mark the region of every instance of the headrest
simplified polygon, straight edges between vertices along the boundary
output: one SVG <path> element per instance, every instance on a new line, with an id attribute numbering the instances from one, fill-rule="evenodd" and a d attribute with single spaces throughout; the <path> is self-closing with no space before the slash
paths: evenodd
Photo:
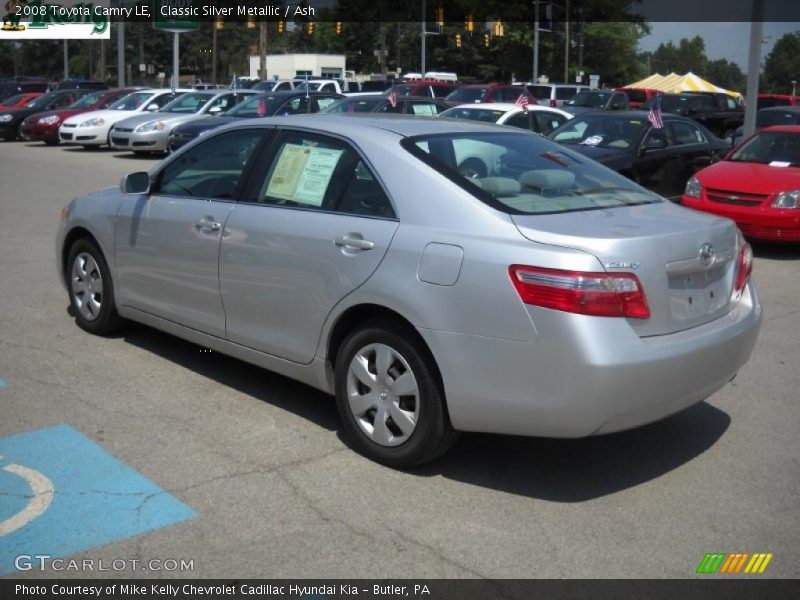
<path id="1" fill-rule="evenodd" d="M 565 170 L 553 169 L 542 169 L 540 170 L 530 170 L 523 173 L 520 177 L 519 181 L 521 185 L 537 189 L 542 191 L 551 190 L 560 190 L 569 188 L 573 186 L 575 181 L 575 175 L 571 172 Z"/>

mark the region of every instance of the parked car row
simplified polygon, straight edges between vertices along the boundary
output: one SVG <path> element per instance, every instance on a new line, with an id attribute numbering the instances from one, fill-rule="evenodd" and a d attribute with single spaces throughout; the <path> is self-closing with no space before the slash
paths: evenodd
<path id="1" fill-rule="evenodd" d="M 390 90 L 389 94 L 365 94 L 349 95 L 316 91 L 304 86 L 288 91 L 264 92 L 254 89 L 169 90 L 128 88 L 97 91 L 70 89 L 40 95 L 23 106 L 0 110 L 0 134 L 7 139 L 23 138 L 53 145 L 59 143 L 92 147 L 107 145 L 114 149 L 142 153 L 169 153 L 216 129 L 243 119 L 316 113 L 337 114 L 388 114 L 484 122 L 525 130 L 547 137 L 582 156 L 607 166 L 658 195 L 704 209 L 698 198 L 686 194 L 687 184 L 702 176 L 697 172 L 729 155 L 730 145 L 696 119 L 676 113 L 698 116 L 690 110 L 671 110 L 673 98 L 680 108 L 718 103 L 733 112 L 733 107 L 709 94 L 661 95 L 663 128 L 654 129 L 645 110 L 630 110 L 626 93 L 612 90 L 577 90 L 575 96 L 558 108 L 530 102 L 497 102 L 500 98 L 515 97 L 517 101 L 527 88 L 492 84 L 460 86 L 443 100 L 430 96 L 410 96 L 396 93 L 406 91 L 423 92 L 428 83 L 423 80 Z M 484 162 L 468 152 L 459 156 L 457 172 L 465 177 L 478 180 L 488 177 L 498 165 Z M 800 123 L 800 108 L 778 107 L 759 111 L 758 127 Z M 793 239 L 793 223 L 775 229 L 774 239 Z M 794 208 L 781 206 L 789 220 L 796 219 Z M 763 238 L 763 230 L 745 226 L 741 228 Z M 789 157 L 790 170 L 784 173 L 794 173 L 794 158 Z M 453 98 L 463 98 L 466 102 L 452 106 Z M 765 171 L 776 168 L 774 159 Z"/>

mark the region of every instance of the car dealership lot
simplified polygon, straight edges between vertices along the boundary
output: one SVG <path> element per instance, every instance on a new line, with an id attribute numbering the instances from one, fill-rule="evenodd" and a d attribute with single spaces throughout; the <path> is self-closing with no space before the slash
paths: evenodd
<path id="1" fill-rule="evenodd" d="M 137 576 L 192 575 L 207 577 L 691 577 L 706 552 L 769 552 L 775 554 L 763 576 L 800 576 L 800 545 L 795 534 L 800 513 L 799 420 L 800 248 L 757 245 L 754 276 L 766 315 L 755 352 L 735 381 L 705 402 L 665 421 L 631 432 L 577 441 L 466 435 L 445 458 L 406 474 L 373 464 L 346 448 L 339 436 L 334 400 L 310 388 L 142 326 L 131 326 L 122 336 L 103 340 L 80 331 L 67 313 L 67 297 L 55 276 L 54 237 L 60 208 L 74 195 L 117 184 L 122 174 L 148 168 L 154 161 L 108 150 L 92 151 L 19 142 L 0 144 L 0 368 L 1 437 L 66 423 L 195 512 L 196 516 L 69 555 L 87 559 L 192 559 L 192 573 L 131 570 L 110 573 Z M 104 576 L 110 572 L 50 571 L 57 576 Z M 133 509 L 142 510 L 149 496 Z"/>

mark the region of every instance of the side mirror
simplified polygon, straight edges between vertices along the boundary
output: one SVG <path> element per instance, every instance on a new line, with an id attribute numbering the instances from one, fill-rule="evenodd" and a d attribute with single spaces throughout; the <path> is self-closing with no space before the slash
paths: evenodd
<path id="1" fill-rule="evenodd" d="M 218 114 L 222 112 L 222 107 L 218 106 L 213 106 L 215 107 L 210 108 L 208 112 L 213 115 L 214 115 Z"/>
<path id="2" fill-rule="evenodd" d="M 153 103 L 153 104 L 148 105 L 146 108 L 147 111 L 153 112 L 158 110 L 159 108 L 159 106 L 158 105 Z"/>
<path id="3" fill-rule="evenodd" d="M 711 165 L 713 162 L 712 158 L 708 156 L 698 156 L 692 160 L 692 165 L 695 170 L 699 170 L 706 167 Z"/>
<path id="4" fill-rule="evenodd" d="M 150 175 L 146 172 L 136 172 L 124 176 L 120 183 L 120 188 L 123 193 L 128 194 L 145 194 L 149 191 L 150 183 Z"/>

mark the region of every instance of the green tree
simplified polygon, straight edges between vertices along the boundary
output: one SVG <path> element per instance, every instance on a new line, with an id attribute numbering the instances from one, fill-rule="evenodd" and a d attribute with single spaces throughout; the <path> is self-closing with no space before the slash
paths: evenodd
<path id="1" fill-rule="evenodd" d="M 718 86 L 734 91 L 744 93 L 746 85 L 746 78 L 740 67 L 736 64 L 725 59 L 717 59 L 719 60 L 708 61 L 705 71 L 699 74 L 705 79 Z"/>
<path id="2" fill-rule="evenodd" d="M 764 92 L 781 93 L 787 94 L 792 92 L 792 81 L 800 81 L 800 31 L 788 33 L 779 38 L 766 58 L 764 66 Z"/>
<path id="3" fill-rule="evenodd" d="M 586 74 L 598 74 L 603 84 L 614 86 L 624 85 L 640 79 L 647 75 L 647 66 L 637 57 L 637 49 L 640 38 L 649 32 L 649 27 L 643 24 L 624 22 L 595 22 L 586 24 L 583 34 L 584 44 L 584 64 L 583 69 Z"/>
<path id="4" fill-rule="evenodd" d="M 683 74 L 687 72 L 701 73 L 705 71 L 708 60 L 705 51 L 705 44 L 703 38 L 698 35 L 693 38 L 682 38 L 676 46 L 673 42 L 661 43 L 652 55 L 651 63 L 653 70 L 665 74 L 672 72 Z"/>

